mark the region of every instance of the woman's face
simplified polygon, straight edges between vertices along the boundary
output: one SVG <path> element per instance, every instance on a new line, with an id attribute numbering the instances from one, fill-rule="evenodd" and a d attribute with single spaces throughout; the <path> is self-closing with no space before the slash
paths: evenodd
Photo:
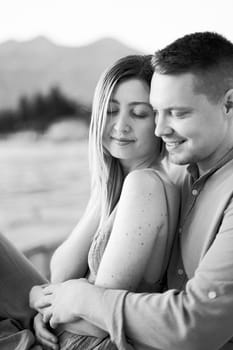
<path id="1" fill-rule="evenodd" d="M 132 169 L 149 164 L 155 159 L 157 160 L 160 150 L 160 138 L 154 136 L 154 132 L 155 128 L 154 115 L 152 108 L 149 102 L 149 87 L 144 81 L 134 78 L 126 80 L 116 85 L 109 102 L 108 108 L 107 119 L 103 136 L 103 145 L 113 157 L 117 158 L 121 161 L 122 165 Z"/>

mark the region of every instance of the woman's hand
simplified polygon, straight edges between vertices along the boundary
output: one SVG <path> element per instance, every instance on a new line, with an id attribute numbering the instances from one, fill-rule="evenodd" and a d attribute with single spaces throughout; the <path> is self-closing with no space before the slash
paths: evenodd
<path id="1" fill-rule="evenodd" d="M 38 343 L 42 345 L 42 346 L 50 349 L 57 350 L 59 349 L 58 340 L 56 336 L 48 329 L 48 325 L 47 324 L 43 322 L 42 316 L 39 312 L 35 317 L 33 322 L 34 330 Z"/>
<path id="2" fill-rule="evenodd" d="M 82 287 L 87 283 L 85 279 L 77 279 L 75 280 L 69 280 L 61 283 L 55 284 L 50 284 L 42 289 L 43 295 L 35 303 L 35 307 L 43 316 L 43 320 L 46 324 L 48 321 L 52 328 L 56 328 L 58 324 L 70 323 L 79 320 L 78 312 L 80 303 L 85 302 L 85 293 Z"/>

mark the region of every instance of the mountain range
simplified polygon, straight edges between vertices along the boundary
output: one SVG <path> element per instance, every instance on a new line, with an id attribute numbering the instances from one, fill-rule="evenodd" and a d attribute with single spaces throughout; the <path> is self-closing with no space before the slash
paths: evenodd
<path id="1" fill-rule="evenodd" d="M 45 37 L 37 37 L 31 40 L 21 42 L 10 40 L 0 44 L 0 109 L 7 108 L 14 108 L 21 96 L 30 96 L 36 93 L 47 93 L 51 87 L 57 86 L 68 97 L 85 104 L 90 104 L 92 100 L 94 89 L 101 72 L 109 65 L 122 56 L 141 53 L 140 51 L 130 47 L 119 41 L 112 38 L 104 38 L 85 46 L 74 47 L 57 45 Z"/>

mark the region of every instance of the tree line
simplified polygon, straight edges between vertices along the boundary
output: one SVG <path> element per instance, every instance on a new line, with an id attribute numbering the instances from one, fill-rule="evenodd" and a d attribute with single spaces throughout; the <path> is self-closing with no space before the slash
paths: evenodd
<path id="1" fill-rule="evenodd" d="M 35 130 L 38 132 L 44 132 L 53 122 L 64 119 L 68 117 L 75 118 L 82 120 L 89 125 L 91 112 L 91 107 L 84 105 L 65 96 L 57 86 L 51 88 L 47 94 L 37 93 L 31 97 L 23 96 L 20 98 L 16 108 L 9 108 L 0 110 L 0 133 L 4 134 L 22 130 Z"/>

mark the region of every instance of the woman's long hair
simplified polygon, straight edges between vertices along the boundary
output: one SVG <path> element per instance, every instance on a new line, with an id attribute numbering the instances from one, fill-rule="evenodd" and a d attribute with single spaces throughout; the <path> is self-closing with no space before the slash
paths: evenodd
<path id="1" fill-rule="evenodd" d="M 150 86 L 153 70 L 151 64 L 151 55 L 131 55 L 120 59 L 103 73 L 96 87 L 94 95 L 89 135 L 89 164 L 91 176 L 91 192 L 90 205 L 96 205 L 96 200 L 100 205 L 100 220 L 99 227 L 100 229 L 114 208 L 119 199 L 124 179 L 122 168 L 118 159 L 114 158 L 103 146 L 103 134 L 105 127 L 109 101 L 114 89 L 119 82 L 132 78 L 136 78 L 146 82 Z"/>

